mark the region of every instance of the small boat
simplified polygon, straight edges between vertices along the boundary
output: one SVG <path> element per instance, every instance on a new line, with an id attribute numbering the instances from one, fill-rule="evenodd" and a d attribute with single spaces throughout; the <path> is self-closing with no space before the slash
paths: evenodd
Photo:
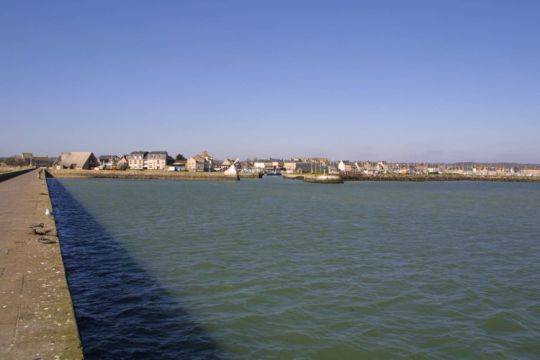
<path id="1" fill-rule="evenodd" d="M 266 174 L 268 176 L 281 176 L 282 174 L 280 170 L 270 170 L 272 171 L 267 171 Z"/>

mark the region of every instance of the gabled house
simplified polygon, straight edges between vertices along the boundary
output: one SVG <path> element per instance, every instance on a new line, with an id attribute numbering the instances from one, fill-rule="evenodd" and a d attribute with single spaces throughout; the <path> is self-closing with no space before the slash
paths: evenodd
<path id="1" fill-rule="evenodd" d="M 191 172 L 201 172 L 208 171 L 207 168 L 207 161 L 203 157 L 199 155 L 195 155 L 187 160 L 187 170 Z"/>
<path id="2" fill-rule="evenodd" d="M 119 160 L 118 156 L 114 155 L 103 155 L 99 156 L 99 159 L 101 166 L 102 169 L 115 169 L 118 161 Z"/>
<path id="3" fill-rule="evenodd" d="M 62 152 L 57 160 L 55 164 L 58 168 L 71 169 L 93 169 L 99 167 L 99 162 L 95 155 L 91 152 Z"/>
<path id="4" fill-rule="evenodd" d="M 341 160 L 338 165 L 338 170 L 342 172 L 351 172 L 353 169 L 353 163 L 347 160 Z"/>
<path id="5" fill-rule="evenodd" d="M 116 169 L 119 170 L 124 170 L 128 169 L 129 165 L 129 163 L 126 155 L 120 156 L 116 164 Z"/>
<path id="6" fill-rule="evenodd" d="M 145 151 L 134 151 L 125 157 L 127 158 L 128 164 L 129 169 L 140 170 L 142 170 L 146 168 L 145 159 L 146 161 L 146 155 L 149 153 Z"/>
<path id="7" fill-rule="evenodd" d="M 188 159 L 187 164 L 187 171 L 203 172 L 207 172 L 212 171 L 214 162 L 213 157 L 209 155 L 207 151 L 203 151 L 203 152 Z"/>
<path id="8" fill-rule="evenodd" d="M 167 164 L 168 153 L 165 151 L 152 151 L 148 153 L 146 157 L 147 169 L 152 170 L 162 170 L 166 168 Z"/>

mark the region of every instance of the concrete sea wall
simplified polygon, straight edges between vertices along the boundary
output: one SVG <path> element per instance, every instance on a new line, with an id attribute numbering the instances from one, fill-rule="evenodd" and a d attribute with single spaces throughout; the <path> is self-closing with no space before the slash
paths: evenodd
<path id="1" fill-rule="evenodd" d="M 52 209 L 46 181 L 38 178 L 37 171 L 28 172 L 0 183 L 0 359 L 83 359 L 83 353 L 66 276 L 54 219 L 51 215 L 46 215 L 46 209 Z"/>
<path id="2" fill-rule="evenodd" d="M 454 175 L 396 175 L 390 174 L 370 176 L 372 175 L 354 174 L 342 174 L 342 179 L 345 181 L 382 181 L 405 182 L 419 182 L 442 181 L 479 181 L 502 182 L 540 182 L 540 177 L 528 177 L 506 176 L 476 176 Z M 300 180 L 313 175 L 308 174 L 284 174 L 283 179 Z"/>
<path id="3" fill-rule="evenodd" d="M 16 169 L 11 171 L 3 172 L 0 173 L 0 182 L 10 179 L 19 175 L 21 175 L 30 171 L 34 170 L 34 168 L 25 168 L 21 169 Z"/>
<path id="4" fill-rule="evenodd" d="M 540 182 L 540 177 L 529 177 L 507 176 L 471 176 L 455 174 L 439 175 L 396 175 L 390 174 L 370 176 L 361 174 L 343 174 L 342 176 L 344 181 L 389 181 L 412 182 L 439 181 L 482 181 L 505 182 Z"/>
<path id="5" fill-rule="evenodd" d="M 178 172 L 158 170 L 128 170 L 124 171 L 114 170 L 76 170 L 64 169 L 60 170 L 56 169 L 48 169 L 47 171 L 49 176 L 60 178 L 103 178 L 126 179 L 152 179 L 175 180 L 202 180 L 225 181 L 235 181 L 239 179 L 239 177 L 225 175 L 224 173 L 212 172 Z"/>

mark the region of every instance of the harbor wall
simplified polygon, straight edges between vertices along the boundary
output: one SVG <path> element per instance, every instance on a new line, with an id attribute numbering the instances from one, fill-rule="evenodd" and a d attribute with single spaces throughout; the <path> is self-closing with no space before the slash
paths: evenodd
<path id="1" fill-rule="evenodd" d="M 225 181 L 234 181 L 239 180 L 238 176 L 232 176 L 219 172 L 188 172 L 176 171 L 154 170 L 127 170 L 123 171 L 119 170 L 78 170 L 64 169 L 60 170 L 56 169 L 47 169 L 48 176 L 59 178 L 102 178 L 125 179 L 140 179 L 185 180 L 202 180 Z"/>
<path id="2" fill-rule="evenodd" d="M 0 183 L 0 359 L 83 359 L 83 353 L 71 297 L 68 285 L 57 232 L 54 217 L 46 214 L 46 209 L 52 210 L 47 184 L 45 178 L 38 178 L 38 171 L 34 170 Z"/>
<path id="3" fill-rule="evenodd" d="M 507 176 L 477 176 L 455 175 L 396 175 L 392 174 L 376 175 L 350 174 L 341 174 L 342 178 L 345 182 L 352 181 L 378 181 L 401 182 L 420 182 L 443 181 L 477 181 L 500 182 L 524 182 L 535 183 L 540 182 L 540 177 L 529 177 Z M 310 174 L 284 174 L 282 178 L 293 180 L 304 180 L 305 177 L 314 176 Z"/>
<path id="4" fill-rule="evenodd" d="M 455 174 L 411 175 L 396 175 L 392 174 L 376 175 L 350 174 L 343 174 L 342 176 L 344 181 L 389 181 L 412 182 L 441 181 L 479 181 L 502 182 L 540 182 L 540 177 L 529 177 L 507 176 L 472 176 Z"/>
<path id="5" fill-rule="evenodd" d="M 0 182 L 10 179 L 19 175 L 21 175 L 30 171 L 34 170 L 34 168 L 25 168 L 23 169 L 10 171 L 2 173 L 0 173 Z"/>

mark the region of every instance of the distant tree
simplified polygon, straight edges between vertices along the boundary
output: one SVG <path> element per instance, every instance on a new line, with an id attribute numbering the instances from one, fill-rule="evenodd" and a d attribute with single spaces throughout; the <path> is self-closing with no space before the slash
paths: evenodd
<path id="1" fill-rule="evenodd" d="M 183 161 L 188 160 L 182 155 L 184 154 L 177 154 L 175 160 L 176 161 Z"/>

